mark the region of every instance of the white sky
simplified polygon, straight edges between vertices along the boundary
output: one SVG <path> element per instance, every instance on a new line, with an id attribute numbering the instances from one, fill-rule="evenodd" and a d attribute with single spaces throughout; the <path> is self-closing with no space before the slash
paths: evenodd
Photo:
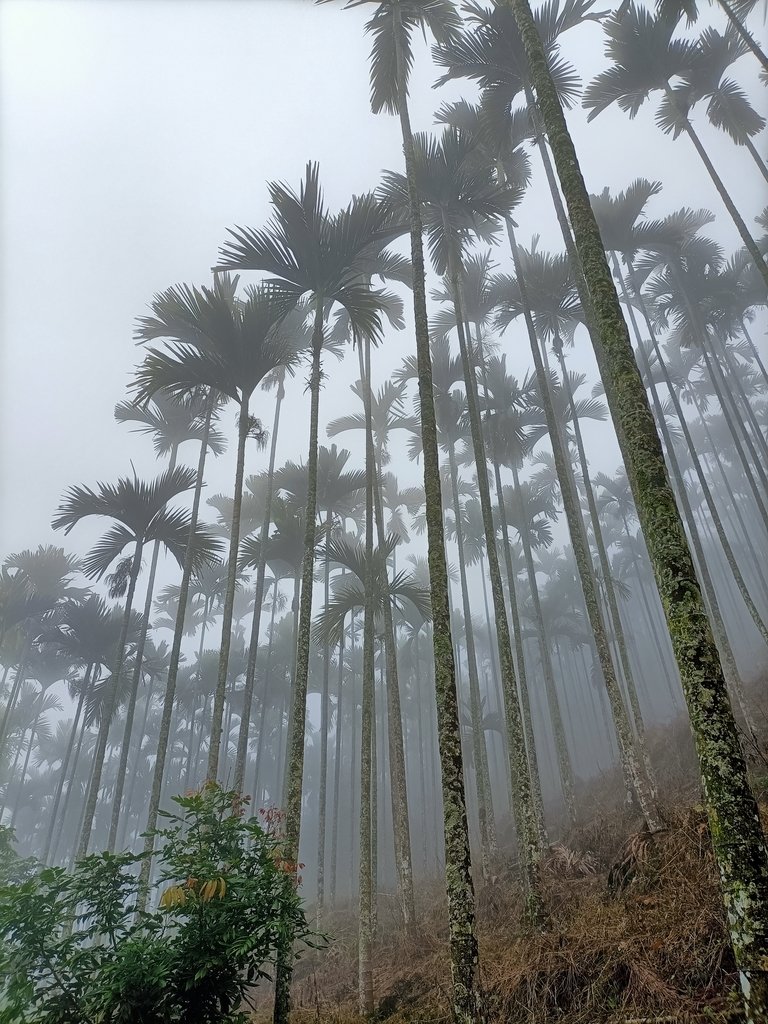
<path id="1" fill-rule="evenodd" d="M 206 283 L 228 225 L 262 225 L 268 213 L 266 180 L 281 179 L 297 186 L 307 160 L 318 160 L 329 207 L 345 205 L 352 194 L 375 187 L 382 168 L 402 169 L 398 120 L 369 113 L 365 9 L 342 12 L 337 4 L 318 8 L 305 0 L 0 0 L 0 346 L 0 554 L 62 539 L 48 525 L 63 491 L 71 484 L 109 480 L 130 471 L 129 459 L 147 477 L 155 472 L 151 442 L 114 423 L 112 412 L 138 358 L 131 330 L 154 293 L 176 282 Z M 569 115 L 590 191 L 625 188 L 635 177 L 663 178 L 666 190 L 648 209 L 657 216 L 683 205 L 710 207 L 719 217 L 711 231 L 731 250 L 740 241 L 686 139 L 674 143 L 653 127 L 653 100 L 633 123 L 613 108 L 588 126 L 580 108 Z M 749 225 L 766 201 L 764 185 L 749 157 L 704 122 L 702 109 L 694 123 Z M 463 82 L 436 94 L 427 48 L 419 45 L 411 92 L 414 128 L 427 130 L 441 101 L 473 93 Z M 539 232 L 545 246 L 559 247 L 556 224 L 540 168 L 534 157 L 536 184 L 516 215 L 523 245 Z M 600 26 L 587 24 L 566 36 L 566 53 L 588 78 L 605 67 Z M 331 363 L 320 416 L 326 421 L 356 406 L 346 387 L 356 376 L 357 358 Z M 304 457 L 307 431 L 302 378 L 289 391 L 291 406 L 280 437 L 279 459 Z M 386 348 L 375 356 L 374 371 L 381 381 L 414 346 L 408 330 L 387 337 Z M 608 427 L 589 427 L 586 438 L 597 467 L 611 471 L 619 459 Z M 529 367 L 520 331 L 505 335 L 508 365 L 522 375 Z M 213 491 L 231 492 L 232 458 L 222 458 L 206 473 Z M 753 60 L 744 57 L 734 71 L 765 112 Z M 105 525 L 94 522 L 77 527 L 65 544 L 83 553 Z M 393 468 L 405 482 L 417 482 L 421 471 L 398 458 Z M 271 423 L 273 396 L 259 396 L 252 411 Z M 264 469 L 267 455 L 252 451 L 246 471 Z M 590 356 L 579 352 L 572 365 L 593 374 Z M 221 427 L 233 438 L 235 422 L 232 408 L 225 412 Z M 720 23 L 705 7 L 701 24 Z M 191 446 L 182 458 L 191 464 L 197 457 Z M 337 442 L 356 449 L 343 435 Z"/>

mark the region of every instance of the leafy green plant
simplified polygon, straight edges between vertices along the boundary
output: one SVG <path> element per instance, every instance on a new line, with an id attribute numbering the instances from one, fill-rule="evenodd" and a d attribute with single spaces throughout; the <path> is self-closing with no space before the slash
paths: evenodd
<path id="1" fill-rule="evenodd" d="M 208 783 L 201 791 L 175 798 L 178 810 L 164 813 L 166 826 L 156 831 L 158 869 L 157 906 L 148 911 L 139 910 L 137 868 L 144 855 L 92 855 L 78 862 L 74 869 L 35 867 L 15 856 L 4 832 L 0 846 L 0 1021 L 10 1024 L 135 1024 L 235 1024 L 245 1020 L 249 990 L 268 974 L 277 948 L 291 936 L 311 940 L 295 881 L 295 866 L 283 860 L 278 820 L 269 812 L 263 824 L 245 814 L 246 804 L 237 794 Z"/>

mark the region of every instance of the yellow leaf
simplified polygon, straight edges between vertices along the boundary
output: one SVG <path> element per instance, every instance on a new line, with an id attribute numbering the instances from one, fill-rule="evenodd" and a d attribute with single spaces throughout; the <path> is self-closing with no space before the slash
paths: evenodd
<path id="1" fill-rule="evenodd" d="M 184 903 L 186 899 L 186 894 L 181 886 L 170 886 L 162 895 L 160 901 L 160 906 L 165 908 L 179 905 Z"/>

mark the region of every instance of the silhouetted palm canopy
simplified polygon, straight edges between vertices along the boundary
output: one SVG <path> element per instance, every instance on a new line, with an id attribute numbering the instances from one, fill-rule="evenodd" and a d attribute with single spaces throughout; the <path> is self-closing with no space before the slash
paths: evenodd
<path id="1" fill-rule="evenodd" d="M 332 566 L 347 569 L 346 575 L 334 578 L 332 596 L 327 606 L 314 622 L 313 634 L 316 642 L 327 642 L 332 646 L 339 643 L 346 615 L 365 606 L 366 595 L 365 590 L 368 580 L 373 587 L 373 605 L 377 618 L 381 615 L 387 598 L 397 609 L 406 601 L 410 602 L 425 620 L 430 616 L 430 592 L 420 585 L 411 572 L 402 569 L 390 579 L 387 567 L 387 561 L 397 546 L 399 538 L 391 534 L 387 539 L 383 547 L 377 546 L 373 549 L 373 565 L 369 576 L 364 544 L 346 537 L 332 538 L 329 543 L 328 553 Z"/>
<path id="2" fill-rule="evenodd" d="M 371 108 L 375 114 L 384 110 L 392 115 L 399 111 L 397 52 L 398 48 L 401 55 L 405 85 L 407 89 L 413 62 L 411 39 L 414 30 L 421 30 L 425 35 L 428 31 L 439 43 L 444 44 L 455 38 L 462 23 L 453 0 L 346 0 L 345 9 L 375 4 L 376 10 L 364 28 L 373 38 L 370 60 Z"/>
<path id="3" fill-rule="evenodd" d="M 442 276 L 448 271 L 449 246 L 457 242 L 461 249 L 475 235 L 489 243 L 497 237 L 499 219 L 507 213 L 522 199 L 525 187 L 517 184 L 510 187 L 498 185 L 491 167 L 477 158 L 477 151 L 472 141 L 448 126 L 439 138 L 423 133 L 414 134 L 415 170 L 418 188 L 422 203 L 422 217 L 429 250 L 436 272 Z M 408 207 L 407 180 L 403 174 L 385 170 L 378 194 L 396 216 L 405 218 Z"/>
<path id="4" fill-rule="evenodd" d="M 115 417 L 118 422 L 133 423 L 135 432 L 152 435 L 155 452 L 158 456 L 167 456 L 174 446 L 188 440 L 202 441 L 208 400 L 207 395 L 202 392 L 191 392 L 184 397 L 172 397 L 161 390 L 154 394 L 152 403 L 142 405 L 128 401 L 119 402 L 115 408 Z M 208 435 L 208 448 L 217 456 L 226 450 L 226 442 L 220 431 L 211 426 Z"/>
<path id="5" fill-rule="evenodd" d="M 392 222 L 391 213 L 370 193 L 355 197 L 346 208 L 333 215 L 327 211 L 319 181 L 318 164 L 308 162 L 305 177 L 298 192 L 286 185 L 273 182 L 268 185 L 273 211 L 265 229 L 237 228 L 230 230 L 231 238 L 220 249 L 221 269 L 257 270 L 268 274 L 265 284 L 285 311 L 294 307 L 304 295 L 323 305 L 336 304 L 346 309 L 354 341 L 363 338 L 378 339 L 382 333 L 381 315 L 393 297 L 384 291 L 369 287 L 366 278 L 385 269 L 402 266 L 403 258 L 398 256 L 385 257 L 383 250 L 402 230 Z"/>
<path id="6" fill-rule="evenodd" d="M 165 349 L 150 349 L 137 372 L 135 385 L 139 401 L 145 401 L 162 388 L 174 396 L 184 397 L 196 388 L 212 388 L 240 403 L 247 401 L 260 382 L 277 367 L 291 364 L 297 357 L 294 336 L 279 329 L 286 311 L 283 295 L 271 286 L 250 286 L 241 300 L 235 293 L 239 279 L 217 274 L 213 286 L 197 288 L 182 283 L 154 297 L 152 304 L 154 316 L 140 318 L 135 337 L 145 342 L 160 338 L 169 340 Z"/>
<path id="7" fill-rule="evenodd" d="M 99 579 L 128 545 L 160 540 L 182 565 L 190 528 L 190 515 L 187 510 L 167 509 L 168 502 L 195 485 L 196 475 L 193 470 L 178 466 L 149 482 L 140 481 L 137 476 L 120 478 L 115 484 L 98 483 L 95 489 L 81 485 L 72 487 L 65 495 L 52 523 L 53 529 L 64 529 L 66 534 L 83 518 L 94 515 L 117 520 L 83 560 L 83 572 L 90 577 Z M 217 551 L 219 543 L 204 526 L 198 526 L 195 541 L 196 558 L 205 561 Z"/>

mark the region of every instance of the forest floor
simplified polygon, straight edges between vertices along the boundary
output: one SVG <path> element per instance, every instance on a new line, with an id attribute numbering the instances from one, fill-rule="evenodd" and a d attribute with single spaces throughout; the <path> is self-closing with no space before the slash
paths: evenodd
<path id="1" fill-rule="evenodd" d="M 736 976 L 704 811 L 699 801 L 692 742 L 687 724 L 660 729 L 652 738 L 652 758 L 659 767 L 659 798 L 667 828 L 654 836 L 642 830 L 640 819 L 616 800 L 619 779 L 604 778 L 581 793 L 582 820 L 550 847 L 542 867 L 542 886 L 548 924 L 544 931 L 523 926 L 521 891 L 515 863 L 500 864 L 489 883 L 476 885 L 481 972 L 488 1024 L 627 1024 L 712 1021 L 741 1022 Z M 444 893 L 437 882 L 431 887 L 419 883 L 419 938 L 410 941 L 396 925 L 392 898 L 380 897 L 377 939 L 374 955 L 375 1020 L 399 1024 L 450 1021 L 448 939 Z M 357 1018 L 357 924 L 352 908 L 323 919 L 328 945 L 305 954 L 296 967 L 293 1000 L 295 1024 L 348 1024 Z M 768 760 L 756 749 L 751 758 L 755 787 L 768 823 Z M 260 990 L 257 1020 L 268 1020 L 268 991 Z"/>

